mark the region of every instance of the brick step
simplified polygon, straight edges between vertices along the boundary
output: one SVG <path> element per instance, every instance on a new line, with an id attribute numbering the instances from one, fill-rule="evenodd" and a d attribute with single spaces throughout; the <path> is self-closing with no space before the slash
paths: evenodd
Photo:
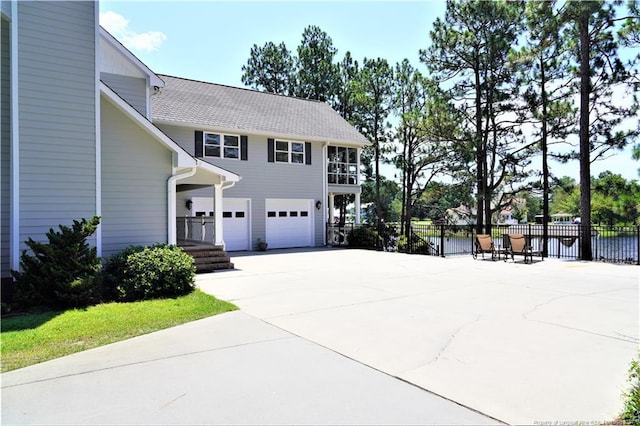
<path id="1" fill-rule="evenodd" d="M 192 252 L 188 252 L 188 254 L 195 258 L 209 258 L 224 257 L 228 257 L 228 254 L 224 251 L 194 251 Z"/>
<path id="2" fill-rule="evenodd" d="M 218 270 L 223 270 L 234 269 L 234 264 L 230 261 L 231 259 L 221 246 L 203 245 L 194 244 L 181 246 L 183 250 L 193 257 L 197 273 L 203 273 L 212 272 Z"/>
<path id="3" fill-rule="evenodd" d="M 194 260 L 196 265 L 200 264 L 211 263 L 229 263 L 231 259 L 227 256 L 219 256 L 207 257 L 201 256 L 195 257 L 194 255 Z"/>
<path id="4" fill-rule="evenodd" d="M 234 264 L 229 262 L 224 263 L 214 263 L 196 264 L 196 273 L 206 273 L 221 270 L 225 270 L 234 269 Z"/>
<path id="5" fill-rule="evenodd" d="M 224 252 L 224 249 L 220 246 L 181 246 L 182 249 L 186 252 L 191 254 L 192 253 L 200 252 L 204 251 L 213 252 Z"/>

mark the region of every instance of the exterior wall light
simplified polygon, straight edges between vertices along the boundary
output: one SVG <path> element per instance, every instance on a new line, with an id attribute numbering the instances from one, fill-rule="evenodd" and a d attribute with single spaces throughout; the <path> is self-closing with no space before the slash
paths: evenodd
<path id="1" fill-rule="evenodd" d="M 191 210 L 193 203 L 194 202 L 190 199 L 188 199 L 187 201 L 186 199 L 185 207 L 189 210 Z"/>
<path id="2" fill-rule="evenodd" d="M 319 200 L 317 201 L 316 201 L 315 205 L 316 209 L 320 210 L 322 204 L 320 200 Z"/>

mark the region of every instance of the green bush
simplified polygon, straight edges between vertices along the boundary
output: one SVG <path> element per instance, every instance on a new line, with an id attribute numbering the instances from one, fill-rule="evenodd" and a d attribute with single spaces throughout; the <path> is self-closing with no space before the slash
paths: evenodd
<path id="1" fill-rule="evenodd" d="M 105 295 L 115 300 L 126 301 L 133 301 L 180 296 L 192 292 L 195 288 L 194 278 L 196 269 L 193 258 L 178 247 L 162 244 L 149 247 L 131 246 L 109 258 L 105 265 L 104 275 Z"/>
<path id="2" fill-rule="evenodd" d="M 375 250 L 378 246 L 379 237 L 377 231 L 367 226 L 363 226 L 361 227 L 352 229 L 347 236 L 348 243 L 350 248 L 358 248 L 371 249 Z"/>
<path id="3" fill-rule="evenodd" d="M 628 373 L 629 374 L 628 379 L 630 386 L 629 390 L 624 393 L 625 405 L 621 418 L 626 424 L 635 425 L 640 425 L 640 353 L 637 360 L 632 360 Z"/>
<path id="4" fill-rule="evenodd" d="M 21 271 L 12 271 L 16 287 L 16 301 L 26 307 L 39 306 L 53 308 L 80 307 L 99 301 L 101 280 L 98 275 L 101 265 L 96 248 L 88 246 L 86 239 L 95 232 L 100 222 L 100 217 L 95 216 L 88 220 L 74 221 L 71 227 L 59 225 L 60 231 L 56 232 L 51 228 L 47 234 L 48 243 L 37 242 L 30 238 L 25 243 L 31 250 L 32 255 L 23 249 L 20 262 Z"/>

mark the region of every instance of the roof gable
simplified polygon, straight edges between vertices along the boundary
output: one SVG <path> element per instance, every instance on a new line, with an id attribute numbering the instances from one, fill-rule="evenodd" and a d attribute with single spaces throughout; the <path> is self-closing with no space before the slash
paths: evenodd
<path id="1" fill-rule="evenodd" d="M 327 104 L 323 102 L 307 100 L 221 85 L 161 75 L 166 84 L 161 93 L 152 97 L 153 122 L 198 126 L 265 134 L 275 136 L 334 142 L 342 142 L 369 145 L 368 140 Z"/>
<path id="2" fill-rule="evenodd" d="M 156 86 L 159 87 L 164 87 L 164 82 L 143 63 L 106 30 L 99 26 L 101 47 L 99 52 L 100 60 L 100 71 L 105 72 L 136 77 L 145 77 L 150 87 Z"/>

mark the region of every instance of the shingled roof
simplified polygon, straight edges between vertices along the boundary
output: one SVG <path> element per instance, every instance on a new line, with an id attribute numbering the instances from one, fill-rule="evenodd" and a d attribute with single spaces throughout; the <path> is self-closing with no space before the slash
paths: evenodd
<path id="1" fill-rule="evenodd" d="M 152 97 L 152 111 L 153 121 L 217 128 L 221 129 L 260 133 L 273 136 L 320 140 L 334 142 L 347 142 L 363 144 L 369 144 L 366 138 L 345 120 L 326 103 L 203 82 L 163 75 L 158 76 L 167 83 L 160 93 Z"/>

